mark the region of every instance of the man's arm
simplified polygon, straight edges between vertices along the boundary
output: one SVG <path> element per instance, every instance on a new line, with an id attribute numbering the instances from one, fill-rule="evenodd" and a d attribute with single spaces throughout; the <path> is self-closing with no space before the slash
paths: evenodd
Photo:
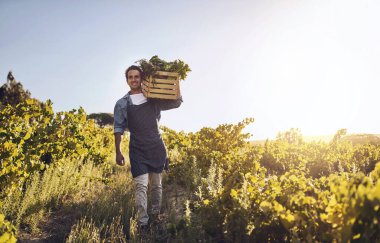
<path id="1" fill-rule="evenodd" d="M 160 110 L 168 110 L 172 109 L 177 108 L 180 106 L 183 101 L 182 97 L 181 95 L 178 99 L 174 100 L 156 99 L 154 99 L 156 103 Z"/>
<path id="2" fill-rule="evenodd" d="M 122 137 L 121 133 L 114 133 L 115 141 L 116 154 L 117 153 L 121 153 L 121 137 Z"/>
<path id="3" fill-rule="evenodd" d="M 124 165 L 124 158 L 121 151 L 121 136 L 123 135 L 126 125 L 126 121 L 122 113 L 122 109 L 120 105 L 117 102 L 114 108 L 114 135 L 115 139 L 116 157 L 116 163 L 120 165 Z"/>
<path id="4" fill-rule="evenodd" d="M 122 136 L 126 127 L 126 120 L 124 116 L 123 117 L 123 113 L 121 105 L 118 103 L 116 103 L 114 109 L 114 133 L 121 133 Z"/>
<path id="5" fill-rule="evenodd" d="M 124 158 L 121 151 L 121 140 L 122 134 L 120 133 L 114 133 L 115 140 L 116 156 L 116 163 L 119 165 L 124 165 Z"/>

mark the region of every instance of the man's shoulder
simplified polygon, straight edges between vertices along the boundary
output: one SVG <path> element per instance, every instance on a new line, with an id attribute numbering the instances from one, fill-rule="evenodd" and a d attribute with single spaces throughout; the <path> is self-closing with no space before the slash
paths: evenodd
<path id="1" fill-rule="evenodd" d="M 128 93 L 121 98 L 117 100 L 115 106 L 120 105 L 118 106 L 122 106 L 122 107 L 127 105 L 128 103 L 128 98 L 129 94 Z"/>

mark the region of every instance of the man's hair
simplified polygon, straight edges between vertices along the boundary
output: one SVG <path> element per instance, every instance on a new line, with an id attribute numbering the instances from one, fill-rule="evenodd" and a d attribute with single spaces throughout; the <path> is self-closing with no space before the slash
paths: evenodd
<path id="1" fill-rule="evenodd" d="M 144 74 L 142 70 L 139 66 L 133 65 L 129 67 L 128 67 L 125 72 L 126 79 L 128 80 L 128 72 L 131 70 L 135 70 L 139 71 L 140 76 L 143 81 L 144 75 Z"/>

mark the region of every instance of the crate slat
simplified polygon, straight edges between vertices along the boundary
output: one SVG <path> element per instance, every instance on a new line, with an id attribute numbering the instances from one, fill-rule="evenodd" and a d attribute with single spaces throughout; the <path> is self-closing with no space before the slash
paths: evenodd
<path id="1" fill-rule="evenodd" d="M 148 94 L 147 98 L 153 98 L 168 99 L 177 99 L 179 98 L 174 95 L 166 94 L 157 94 L 151 93 L 149 94 Z"/>
<path id="2" fill-rule="evenodd" d="M 153 83 L 148 83 L 147 87 L 151 88 L 170 89 L 174 90 L 178 89 L 178 86 L 174 84 L 169 84 Z"/>
<path id="3" fill-rule="evenodd" d="M 169 76 L 178 78 L 179 77 L 179 73 L 174 72 L 158 71 L 157 70 L 156 75 L 158 75 Z"/>
<path id="4" fill-rule="evenodd" d="M 175 95 L 179 92 L 176 90 L 171 90 L 163 89 L 159 89 L 149 88 L 149 93 L 156 93 L 171 94 Z"/>
<path id="5" fill-rule="evenodd" d="M 153 83 L 161 83 L 170 84 L 174 84 L 178 81 L 177 80 L 163 79 L 157 78 L 153 78 L 154 82 L 153 80 Z"/>
<path id="6" fill-rule="evenodd" d="M 142 87 L 144 95 L 148 98 L 172 99 L 176 99 L 179 98 L 179 74 L 174 72 L 169 72 L 159 71 L 153 76 L 149 76 L 146 81 L 147 82 L 143 82 Z M 160 78 L 156 78 L 157 75 L 160 75 Z M 166 76 L 167 77 L 162 77 L 162 76 Z"/>

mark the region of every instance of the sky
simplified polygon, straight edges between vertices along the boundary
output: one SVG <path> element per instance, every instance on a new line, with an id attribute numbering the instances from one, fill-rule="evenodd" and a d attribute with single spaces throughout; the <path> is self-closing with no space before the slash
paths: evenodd
<path id="1" fill-rule="evenodd" d="M 189 65 L 192 70 L 180 84 L 183 103 L 179 108 L 162 112 L 161 124 L 178 131 L 195 132 L 204 127 L 215 127 L 220 124 L 231 123 L 235 124 L 250 116 L 256 120 L 243 131 L 252 134 L 252 140 L 275 138 L 279 132 L 298 127 L 302 134 L 310 136 L 332 134 L 345 127 L 349 133 L 380 133 L 379 93 L 380 89 L 380 1 L 274 0 L 267 1 L 221 0 L 132 1 L 122 0 L 104 1 L 86 0 L 78 1 L 0 0 L 0 83 L 5 83 L 8 71 L 12 70 L 16 79 L 40 101 L 52 100 L 54 111 L 67 111 L 83 107 L 87 114 L 101 112 L 113 113 L 114 103 L 129 91 L 124 75 L 126 68 L 142 58 L 148 59 L 154 55 L 170 62 L 179 58 Z"/>

